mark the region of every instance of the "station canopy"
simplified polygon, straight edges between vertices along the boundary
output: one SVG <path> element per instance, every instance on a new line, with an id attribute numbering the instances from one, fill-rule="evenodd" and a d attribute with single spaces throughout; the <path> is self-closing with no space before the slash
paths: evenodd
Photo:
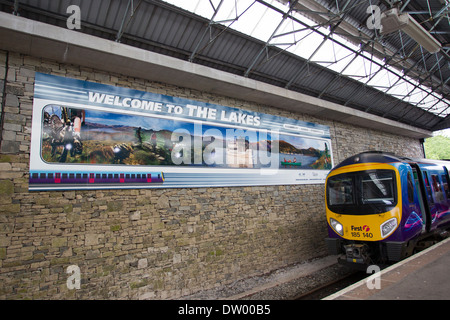
<path id="1" fill-rule="evenodd" d="M 309 95 L 426 130 L 433 131 L 450 128 L 450 0 L 294 0 L 95 0 L 71 0 L 61 1 L 39 0 L 0 0 L 0 10 L 45 23 L 65 27 L 69 14 L 66 9 L 71 5 L 78 5 L 81 10 L 81 32 L 192 62 Z"/>

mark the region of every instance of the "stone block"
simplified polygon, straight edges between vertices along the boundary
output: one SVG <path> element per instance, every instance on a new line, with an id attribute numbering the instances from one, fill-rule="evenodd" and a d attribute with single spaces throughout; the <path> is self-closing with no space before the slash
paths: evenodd
<path id="1" fill-rule="evenodd" d="M 0 171 L 10 171 L 12 168 L 11 164 L 7 162 L 0 162 Z"/>
<path id="2" fill-rule="evenodd" d="M 4 123 L 4 125 L 3 129 L 7 131 L 21 132 L 22 130 L 22 125 L 18 124 L 10 123 Z"/>
<path id="3" fill-rule="evenodd" d="M 20 149 L 20 142 L 14 141 L 10 141 L 4 140 L 3 142 L 2 140 L 1 151 L 2 153 L 6 153 L 15 154 L 19 153 Z"/>
<path id="4" fill-rule="evenodd" d="M 143 259 L 139 259 L 138 262 L 138 269 L 142 269 L 147 268 L 148 264 L 148 260 L 145 258 L 141 258 Z"/>
<path id="5" fill-rule="evenodd" d="M 5 141 L 16 141 L 16 132 L 12 131 L 10 131 L 4 130 L 3 132 L 2 139 Z"/>
<path id="6" fill-rule="evenodd" d="M 25 115 L 12 113 L 5 113 L 4 119 L 6 123 L 10 123 L 17 124 L 24 126 L 26 124 L 27 118 Z"/>
<path id="7" fill-rule="evenodd" d="M 20 76 L 29 78 L 30 77 L 35 77 L 35 71 L 24 67 L 21 67 L 19 73 Z"/>
<path id="8" fill-rule="evenodd" d="M 85 239 L 85 246 L 89 246 L 98 245 L 99 241 L 99 234 L 86 234 Z"/>
<path id="9" fill-rule="evenodd" d="M 16 69 L 12 68 L 10 68 L 8 69 L 7 80 L 9 82 L 15 82 L 16 80 Z"/>
<path id="10" fill-rule="evenodd" d="M 7 213 L 19 213 L 20 211 L 20 204 L 3 204 L 5 205 L 0 205 L 0 214 L 2 213 L 6 214 Z"/>
<path id="11" fill-rule="evenodd" d="M 99 258 L 100 256 L 100 251 L 97 249 L 93 250 L 88 250 L 86 253 L 86 260 L 90 260 Z"/>
<path id="12" fill-rule="evenodd" d="M 12 94 L 7 94 L 6 97 L 5 106 L 12 107 L 19 107 L 19 100 L 17 96 Z"/>
<path id="13" fill-rule="evenodd" d="M 6 258 L 7 250 L 6 248 L 0 248 L 0 260 L 2 260 Z"/>
<path id="14" fill-rule="evenodd" d="M 67 238 L 65 237 L 56 237 L 52 239 L 52 247 L 56 248 L 63 247 L 67 246 Z"/>
<path id="15" fill-rule="evenodd" d="M 134 211 L 136 212 L 132 212 L 130 215 L 130 220 L 135 221 L 136 221 L 140 220 L 141 212 L 139 211 Z"/>

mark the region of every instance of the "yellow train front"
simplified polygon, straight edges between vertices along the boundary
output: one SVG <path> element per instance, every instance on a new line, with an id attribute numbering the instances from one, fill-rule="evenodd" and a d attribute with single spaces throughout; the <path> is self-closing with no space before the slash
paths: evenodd
<path id="1" fill-rule="evenodd" d="M 331 170 L 326 180 L 326 214 L 328 226 L 328 236 L 325 240 L 330 254 L 341 254 L 346 256 L 339 261 L 363 266 L 374 264 L 380 265 L 401 260 L 413 253 L 418 241 L 449 227 L 450 219 L 449 162 L 409 159 L 382 152 L 365 152 L 348 158 Z"/>

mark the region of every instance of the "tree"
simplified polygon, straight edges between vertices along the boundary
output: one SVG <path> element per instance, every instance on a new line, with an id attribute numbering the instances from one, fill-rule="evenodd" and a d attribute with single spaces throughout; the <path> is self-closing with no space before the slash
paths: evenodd
<path id="1" fill-rule="evenodd" d="M 429 159 L 434 159 L 439 160 L 446 159 L 450 159 L 450 138 L 440 135 L 439 135 L 426 139 L 424 144 L 426 156 Z"/>

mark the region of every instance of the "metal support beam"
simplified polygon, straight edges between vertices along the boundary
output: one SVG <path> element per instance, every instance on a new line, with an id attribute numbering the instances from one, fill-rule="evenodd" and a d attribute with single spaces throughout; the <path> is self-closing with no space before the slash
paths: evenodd
<path id="1" fill-rule="evenodd" d="M 19 12 L 19 6 L 20 2 L 19 0 L 15 0 L 14 3 L 14 8 L 13 15 L 19 16 L 18 10 Z"/>
<path id="2" fill-rule="evenodd" d="M 190 56 L 188 60 L 191 62 L 193 61 L 201 44 L 203 40 L 206 36 L 208 32 L 209 31 L 210 31 L 212 26 L 214 23 L 214 19 L 218 13 L 224 1 L 225 0 L 221 0 L 216 9 L 210 1 L 210 3 L 214 10 L 214 13 L 211 18 L 209 22 L 207 27 L 206 27 L 202 36 L 198 42 L 196 46 Z"/>
<path id="3" fill-rule="evenodd" d="M 280 28 L 286 19 L 289 18 L 290 14 L 294 8 L 295 5 L 297 4 L 298 0 L 294 0 L 290 5 L 289 10 L 285 13 L 283 15 L 282 19 L 275 29 L 272 34 L 266 42 L 263 47 L 256 56 L 246 71 L 244 75 L 246 77 L 248 77 L 251 71 L 258 61 L 261 56 L 267 49 L 271 40 L 272 40 L 277 33 L 277 32 Z"/>
<path id="4" fill-rule="evenodd" d="M 238 14 L 237 13 L 235 18 L 224 21 L 214 21 L 214 20 L 220 9 L 224 0 L 222 0 L 216 8 L 212 5 L 214 10 L 214 13 L 209 22 L 205 30 L 200 39 L 197 43 L 188 60 L 188 61 L 193 62 L 196 56 L 205 49 L 216 41 L 225 31 L 229 29 L 234 22 L 238 21 L 238 19 L 250 9 L 256 2 L 256 0 L 253 1 L 242 13 Z M 223 28 L 216 36 L 212 37 L 212 29 L 213 25 L 214 25 L 228 21 L 229 25 Z M 209 31 L 210 35 L 210 39 L 201 49 L 200 47 Z M 237 6 L 237 2 L 235 5 Z"/>
<path id="5" fill-rule="evenodd" d="M 334 77 L 331 81 L 329 81 L 327 85 L 322 91 L 319 95 L 318 98 L 322 98 L 322 97 L 326 92 L 331 85 L 338 79 L 342 76 L 343 76 L 343 72 L 352 64 L 357 57 L 361 56 L 362 53 L 369 44 L 371 42 L 369 41 L 362 46 L 360 48 L 355 54 L 354 56 L 340 72 L 339 74 Z M 373 38 L 372 41 L 375 37 L 375 34 Z"/>
<path id="6" fill-rule="evenodd" d="M 312 59 L 332 35 L 334 30 L 339 26 L 342 21 L 343 20 L 339 20 L 336 25 L 333 26 L 329 34 L 325 36 L 321 43 L 319 45 L 309 57 L 304 65 L 300 68 L 286 85 L 285 88 L 288 89 L 297 79 L 302 73 L 305 67 L 310 63 Z"/>
<path id="7" fill-rule="evenodd" d="M 127 28 L 129 24 L 133 19 L 135 14 L 142 2 L 142 0 L 139 1 L 138 5 L 134 8 L 134 0 L 129 0 L 122 20 L 121 25 L 117 33 L 115 41 L 119 43 L 121 39 L 124 32 Z M 130 10 L 130 6 L 131 8 L 131 14 L 125 26 L 125 24 L 126 18 L 127 20 L 128 13 Z"/>

